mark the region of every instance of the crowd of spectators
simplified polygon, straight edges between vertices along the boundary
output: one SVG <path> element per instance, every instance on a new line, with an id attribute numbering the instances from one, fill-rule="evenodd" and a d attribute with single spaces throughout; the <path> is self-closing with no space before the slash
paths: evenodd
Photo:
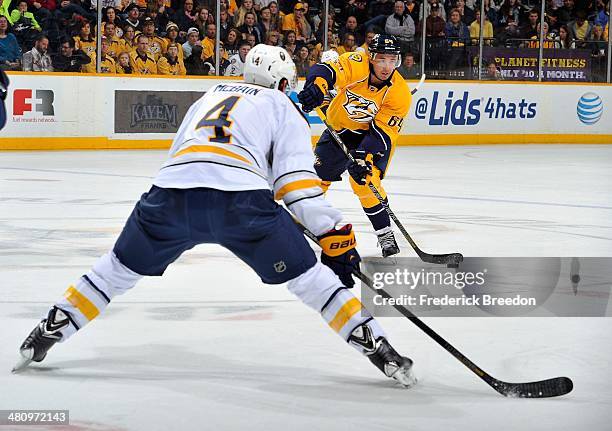
<path id="1" fill-rule="evenodd" d="M 101 69 L 103 73 L 132 74 L 215 75 L 215 37 L 219 31 L 221 40 L 219 75 L 240 76 L 248 49 L 259 43 L 282 46 L 293 56 L 300 76 L 305 76 L 323 52 L 323 0 L 221 0 L 220 21 L 215 23 L 217 0 L 0 0 L 0 67 L 6 70 L 96 72 L 97 1 L 102 1 L 103 11 L 102 24 Z M 478 44 L 480 36 L 480 0 L 425 0 L 425 7 L 416 0 L 330 0 L 328 46 L 340 52 L 365 51 L 374 34 L 382 31 L 395 35 L 401 43 L 403 55 L 401 73 L 409 78 L 417 75 L 421 34 L 425 25 L 429 63 L 440 62 L 451 68 L 457 66 L 462 57 L 453 55 L 453 49 Z M 483 35 L 486 46 L 539 48 L 539 32 L 542 27 L 545 35 L 544 48 L 571 49 L 591 49 L 594 56 L 607 56 L 610 0 L 546 0 L 546 13 L 543 27 L 537 0 L 483 0 L 485 13 Z"/>

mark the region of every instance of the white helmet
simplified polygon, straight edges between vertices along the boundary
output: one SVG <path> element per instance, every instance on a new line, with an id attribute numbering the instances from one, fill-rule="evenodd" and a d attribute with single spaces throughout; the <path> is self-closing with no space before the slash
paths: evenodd
<path id="1" fill-rule="evenodd" d="M 338 60 L 339 56 L 338 52 L 334 50 L 327 50 L 329 51 L 324 51 L 321 56 L 321 62 L 334 62 Z"/>
<path id="2" fill-rule="evenodd" d="M 288 83 L 285 92 L 289 92 L 297 88 L 297 71 L 294 63 L 291 57 L 286 50 L 280 47 L 258 44 L 249 51 L 245 59 L 244 71 L 243 72 L 245 82 L 260 85 L 269 88 L 279 89 L 279 85 L 282 79 L 286 79 Z"/>

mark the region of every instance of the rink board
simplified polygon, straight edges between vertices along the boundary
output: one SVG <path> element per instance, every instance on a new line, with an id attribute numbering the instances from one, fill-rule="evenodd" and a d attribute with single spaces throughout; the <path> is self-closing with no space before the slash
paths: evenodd
<path id="1" fill-rule="evenodd" d="M 191 103 L 212 86 L 227 79 L 192 77 L 171 78 L 61 74 L 37 74 L 16 72 L 10 75 L 11 83 L 6 103 L 7 123 L 0 136 L 0 150 L 110 149 L 159 149 L 168 147 L 181 120 Z M 413 97 L 409 114 L 403 123 L 398 145 L 464 145 L 487 144 L 566 143 L 612 144 L 612 84 L 574 84 L 514 82 L 426 81 Z M 313 113 L 308 116 L 314 141 L 324 130 L 321 122 Z M 290 97 L 297 100 L 295 91 Z M 410 81 L 409 87 L 417 83 Z"/>

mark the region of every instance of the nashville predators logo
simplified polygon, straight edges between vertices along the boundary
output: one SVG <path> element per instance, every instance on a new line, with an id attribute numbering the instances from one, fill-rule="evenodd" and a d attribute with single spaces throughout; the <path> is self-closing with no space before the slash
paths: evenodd
<path id="1" fill-rule="evenodd" d="M 367 99 L 362 96 L 358 95 L 347 90 L 346 93 L 347 101 L 343 106 L 349 118 L 354 121 L 360 123 L 369 123 L 373 120 L 379 109 L 379 108 L 374 101 Z"/>

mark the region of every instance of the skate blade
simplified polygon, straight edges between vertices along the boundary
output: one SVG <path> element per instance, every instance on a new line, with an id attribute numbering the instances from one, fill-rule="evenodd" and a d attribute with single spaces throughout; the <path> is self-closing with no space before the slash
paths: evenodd
<path id="1" fill-rule="evenodd" d="M 399 369 L 393 374 L 392 378 L 401 384 L 405 388 L 410 388 L 414 386 L 418 381 L 412 370 L 412 366 L 407 367 L 403 367 Z"/>
<path id="2" fill-rule="evenodd" d="M 17 364 L 13 367 L 12 372 L 14 374 L 18 373 L 23 370 L 32 362 L 34 362 L 30 359 L 25 357 L 22 357 Z"/>

